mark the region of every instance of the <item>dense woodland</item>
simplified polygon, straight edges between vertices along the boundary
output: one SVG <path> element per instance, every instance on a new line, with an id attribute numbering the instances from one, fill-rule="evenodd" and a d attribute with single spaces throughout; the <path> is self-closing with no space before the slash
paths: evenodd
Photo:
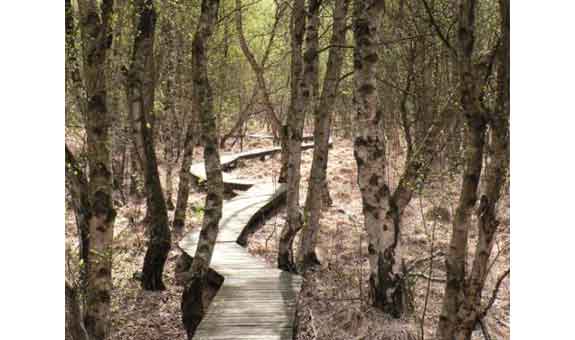
<path id="1" fill-rule="evenodd" d="M 423 339 L 456 340 L 509 338 L 509 41 L 509 0 L 163 0 L 65 0 L 66 82 L 65 144 L 66 172 L 66 339 L 192 339 L 225 279 L 210 264 L 218 255 L 217 241 L 229 201 L 251 192 L 229 185 L 233 179 L 269 181 L 280 198 L 237 243 L 273 267 L 304 278 L 295 298 L 292 339 Z M 229 156 L 258 149 L 277 150 L 254 158 L 228 162 Z M 193 254 L 187 254 L 178 243 L 190 235 L 198 237 Z M 189 169 L 199 163 L 203 178 Z"/>

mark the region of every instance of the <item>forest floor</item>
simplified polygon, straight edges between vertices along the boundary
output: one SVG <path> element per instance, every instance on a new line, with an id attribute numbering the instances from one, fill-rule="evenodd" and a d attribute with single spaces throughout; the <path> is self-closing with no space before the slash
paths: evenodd
<path id="1" fill-rule="evenodd" d="M 298 340 L 311 339 L 379 339 L 390 324 L 383 315 L 368 305 L 368 283 L 367 235 L 362 226 L 363 221 L 360 194 L 356 179 L 357 173 L 351 139 L 334 138 L 328 165 L 328 179 L 333 205 L 323 212 L 318 244 L 318 254 L 323 266 L 306 274 L 298 305 Z M 112 340 L 135 339 L 153 340 L 186 338 L 180 317 L 180 301 L 183 288 L 174 283 L 174 270 L 179 251 L 175 245 L 182 236 L 172 235 L 173 246 L 167 261 L 164 279 L 168 290 L 161 292 L 145 292 L 140 289 L 140 282 L 134 279 L 134 273 L 140 271 L 146 248 L 144 229 L 140 222 L 145 214 L 145 200 L 133 200 L 117 208 L 113 262 L 112 323 Z M 421 194 L 414 197 L 405 212 L 402 236 L 406 264 L 418 262 L 410 281 L 415 302 L 410 320 L 420 331 L 422 315 L 425 308 L 424 329 L 425 339 L 432 339 L 441 306 L 445 274 L 443 256 L 437 256 L 430 275 L 430 261 L 425 261 L 432 253 L 447 252 L 451 227 L 450 220 L 458 198 L 458 176 L 450 177 L 443 167 L 438 165 L 428 179 L 428 183 Z M 509 197 L 507 189 L 500 205 L 501 222 L 493 257 L 494 263 L 488 279 L 484 299 L 489 297 L 499 275 L 509 267 Z M 285 222 L 285 208 L 262 226 L 260 230 L 249 239 L 248 251 L 265 259 L 275 267 L 279 234 Z M 485 321 L 492 339 L 509 339 L 509 280 L 505 279 L 496 300 Z M 280 154 L 266 161 L 252 160 L 244 162 L 231 172 L 237 177 L 265 179 L 277 177 L 280 167 Z M 66 209 L 66 244 L 68 251 L 68 277 L 74 277 L 77 254 L 77 236 L 73 211 Z M 200 192 L 191 192 L 185 232 L 200 228 L 205 194 Z M 302 207 L 305 200 L 313 150 L 303 151 L 300 197 Z M 390 152 L 392 159 L 398 159 L 397 164 L 390 164 L 389 183 L 393 191 L 402 167 L 401 155 Z M 270 140 L 247 139 L 243 147 L 243 151 L 272 145 Z M 437 206 L 449 211 L 441 218 L 432 218 L 430 211 L 438 211 Z M 471 229 L 469 247 L 473 253 L 477 231 Z M 202 159 L 202 148 L 195 148 L 195 160 Z M 474 332 L 474 338 L 481 339 L 480 332 Z M 174 192 L 178 184 L 175 175 Z M 237 145 L 233 151 L 239 151 Z"/>

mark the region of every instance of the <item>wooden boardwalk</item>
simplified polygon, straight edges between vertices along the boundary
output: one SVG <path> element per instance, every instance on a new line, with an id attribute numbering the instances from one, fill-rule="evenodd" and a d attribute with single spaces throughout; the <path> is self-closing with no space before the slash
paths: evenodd
<path id="1" fill-rule="evenodd" d="M 242 232 L 258 223 L 257 219 L 275 207 L 285 199 L 286 189 L 284 185 L 278 185 L 270 181 L 261 183 L 235 179 L 228 175 L 223 178 L 227 184 L 232 183 L 247 186 L 248 190 L 230 200 L 224 202 L 217 240 L 210 267 L 225 277 L 223 284 L 212 302 L 206 315 L 196 330 L 194 339 L 207 340 L 291 340 L 293 335 L 296 301 L 302 281 L 300 276 L 285 272 L 271 266 L 262 259 L 254 256 L 236 242 Z M 240 159 L 256 158 L 279 152 L 279 148 L 253 150 L 243 153 L 221 157 L 222 168 L 228 168 L 234 162 Z M 185 236 L 179 243 L 180 248 L 193 257 L 195 253 L 199 232 L 194 232 Z M 192 175 L 200 179 L 205 179 L 204 163 L 193 164 L 191 170 Z M 301 147 L 310 148 L 314 145 L 306 144 Z"/>
<path id="2" fill-rule="evenodd" d="M 223 155 L 220 158 L 220 162 L 223 170 L 227 170 L 234 166 L 237 161 L 257 158 L 261 158 L 281 152 L 281 147 L 278 147 L 255 149 L 248 151 L 239 153 Z M 222 172 L 224 184 L 227 188 L 235 190 L 244 190 L 248 189 L 255 184 L 259 182 L 255 180 L 243 179 L 239 179 L 228 173 Z M 203 162 L 193 164 L 190 169 L 191 175 L 201 182 L 206 180 L 205 167 Z M 302 144 L 302 151 L 313 147 L 314 143 Z"/>

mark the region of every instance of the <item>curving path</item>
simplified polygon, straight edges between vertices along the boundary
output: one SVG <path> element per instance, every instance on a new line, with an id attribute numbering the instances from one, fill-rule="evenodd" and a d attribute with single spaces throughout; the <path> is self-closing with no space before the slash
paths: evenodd
<path id="1" fill-rule="evenodd" d="M 223 205 L 222 217 L 219 224 L 219 231 L 210 267 L 225 277 L 224 282 L 211 304 L 207 313 L 196 331 L 194 339 L 209 340 L 291 340 L 293 336 L 296 302 L 297 297 L 302 281 L 301 277 L 272 267 L 262 259 L 254 256 L 236 242 L 239 238 L 241 244 L 245 245 L 249 234 L 253 233 L 262 219 L 273 213 L 276 208 L 285 201 L 286 189 L 284 185 L 277 185 L 270 180 L 263 182 L 236 179 L 229 174 L 224 173 L 224 184 L 229 188 L 247 190 L 232 199 L 225 201 Z M 260 149 L 221 157 L 222 169 L 228 169 L 237 161 L 243 159 L 260 158 L 282 151 L 278 148 Z M 199 230 L 185 236 L 179 243 L 179 247 L 193 258 L 199 234 Z M 196 163 L 190 169 L 193 176 L 200 181 L 205 180 L 204 163 Z M 312 148 L 314 144 L 303 144 L 302 149 Z"/>

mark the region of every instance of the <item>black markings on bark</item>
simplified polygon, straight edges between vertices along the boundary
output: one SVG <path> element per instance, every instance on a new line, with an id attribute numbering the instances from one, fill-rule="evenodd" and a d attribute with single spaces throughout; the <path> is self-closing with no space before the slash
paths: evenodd
<path id="1" fill-rule="evenodd" d="M 100 190 L 94 193 L 93 197 L 92 210 L 93 215 L 102 215 L 106 216 L 106 224 L 114 220 L 115 216 L 116 216 L 116 212 L 113 207 L 112 201 L 110 195 L 105 192 Z"/>
<path id="2" fill-rule="evenodd" d="M 364 84 L 357 90 L 361 93 L 365 95 L 369 95 L 373 93 L 375 90 L 375 86 L 371 84 Z"/>
<path id="3" fill-rule="evenodd" d="M 111 298 L 110 294 L 108 290 L 98 290 L 97 293 L 97 299 L 102 302 L 105 303 L 110 303 L 111 299 Z"/>
<path id="4" fill-rule="evenodd" d="M 100 94 L 97 94 L 90 97 L 89 96 L 88 105 L 88 110 L 91 112 L 95 112 L 102 113 L 106 112 L 106 105 L 104 97 Z"/>

